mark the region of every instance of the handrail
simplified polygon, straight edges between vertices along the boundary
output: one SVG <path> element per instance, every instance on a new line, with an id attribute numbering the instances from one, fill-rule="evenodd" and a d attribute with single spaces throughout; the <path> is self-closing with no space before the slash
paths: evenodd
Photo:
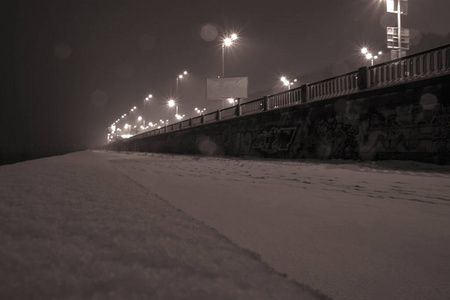
<path id="1" fill-rule="evenodd" d="M 205 124 L 238 117 L 250 114 L 259 113 L 269 110 L 301 104 L 359 92 L 360 91 L 395 85 L 421 79 L 450 74 L 450 43 L 443 46 L 372 66 L 360 68 L 359 70 L 323 80 L 286 91 L 226 108 L 187 120 L 148 131 L 135 135 L 129 139 L 136 139 Z"/>

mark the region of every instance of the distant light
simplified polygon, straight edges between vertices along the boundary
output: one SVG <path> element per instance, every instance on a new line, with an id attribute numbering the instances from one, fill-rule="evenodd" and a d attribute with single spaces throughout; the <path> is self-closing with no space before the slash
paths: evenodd
<path id="1" fill-rule="evenodd" d="M 361 53 L 363 54 L 367 54 L 368 53 L 368 49 L 365 47 L 361 49 Z"/>
<path id="2" fill-rule="evenodd" d="M 231 38 L 232 40 L 236 40 L 237 38 L 237 34 L 233 33 L 231 36 Z"/>
<path id="3" fill-rule="evenodd" d="M 234 98 L 229 98 L 227 99 L 230 104 L 233 104 L 234 102 Z"/>
<path id="4" fill-rule="evenodd" d="M 367 53 L 366 55 L 366 59 L 372 59 L 372 57 L 373 57 L 371 53 Z"/>
<path id="5" fill-rule="evenodd" d="M 138 118 L 138 121 L 141 121 L 142 119 L 142 117 L 140 115 Z"/>
<path id="6" fill-rule="evenodd" d="M 224 41 L 224 45 L 226 46 L 230 46 L 232 43 L 232 39 L 230 38 L 225 38 Z"/>
<path id="7" fill-rule="evenodd" d="M 148 98 L 152 98 L 153 97 L 151 93 L 148 97 Z"/>
<path id="8" fill-rule="evenodd" d="M 175 101 L 172 99 L 171 98 L 168 102 L 168 106 L 171 107 L 175 106 Z"/>
<path id="9" fill-rule="evenodd" d="M 184 71 L 183 74 L 186 75 L 189 73 L 186 71 Z"/>
<path id="10" fill-rule="evenodd" d="M 281 79 L 282 82 L 285 82 L 286 81 L 286 77 L 284 76 L 282 76 Z"/>
<path id="11" fill-rule="evenodd" d="M 183 79 L 183 75 L 182 75 L 177 76 L 181 79 L 182 77 Z"/>

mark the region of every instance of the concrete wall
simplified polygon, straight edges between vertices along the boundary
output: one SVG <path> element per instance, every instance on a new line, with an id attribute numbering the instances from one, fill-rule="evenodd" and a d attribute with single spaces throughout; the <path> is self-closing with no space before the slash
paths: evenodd
<path id="1" fill-rule="evenodd" d="M 109 145 L 109 149 L 121 151 L 138 151 L 192 154 L 268 157 L 283 158 L 358 159 L 367 160 L 390 159 L 413 160 L 445 164 L 450 163 L 450 76 L 448 75 L 383 88 L 369 90 L 358 93 L 255 114 L 144 138 L 138 138 Z"/>

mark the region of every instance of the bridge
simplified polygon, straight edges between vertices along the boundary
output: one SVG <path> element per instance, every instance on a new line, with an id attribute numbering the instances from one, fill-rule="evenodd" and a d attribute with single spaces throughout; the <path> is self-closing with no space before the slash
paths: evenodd
<path id="1" fill-rule="evenodd" d="M 419 161 L 446 164 L 450 163 L 450 44 L 444 46 L 377 65 L 364 67 L 352 72 L 251 101 L 138 134 L 128 139 L 110 143 L 105 148 L 111 150 L 173 153 L 288 158 L 349 159 L 366 160 L 393 159 Z"/>

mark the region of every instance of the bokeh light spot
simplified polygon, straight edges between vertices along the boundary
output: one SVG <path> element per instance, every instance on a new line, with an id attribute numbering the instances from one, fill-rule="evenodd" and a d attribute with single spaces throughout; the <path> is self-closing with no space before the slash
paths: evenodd
<path id="1" fill-rule="evenodd" d="M 420 99 L 420 104 L 424 110 L 429 110 L 434 109 L 434 108 L 438 103 L 438 101 L 437 96 L 431 93 L 426 93 L 422 95 Z"/>
<path id="2" fill-rule="evenodd" d="M 202 26 L 201 31 L 201 36 L 203 40 L 208 41 L 212 41 L 216 39 L 218 35 L 218 31 L 216 27 L 215 26 L 210 24 L 205 24 L 207 25 Z"/>

